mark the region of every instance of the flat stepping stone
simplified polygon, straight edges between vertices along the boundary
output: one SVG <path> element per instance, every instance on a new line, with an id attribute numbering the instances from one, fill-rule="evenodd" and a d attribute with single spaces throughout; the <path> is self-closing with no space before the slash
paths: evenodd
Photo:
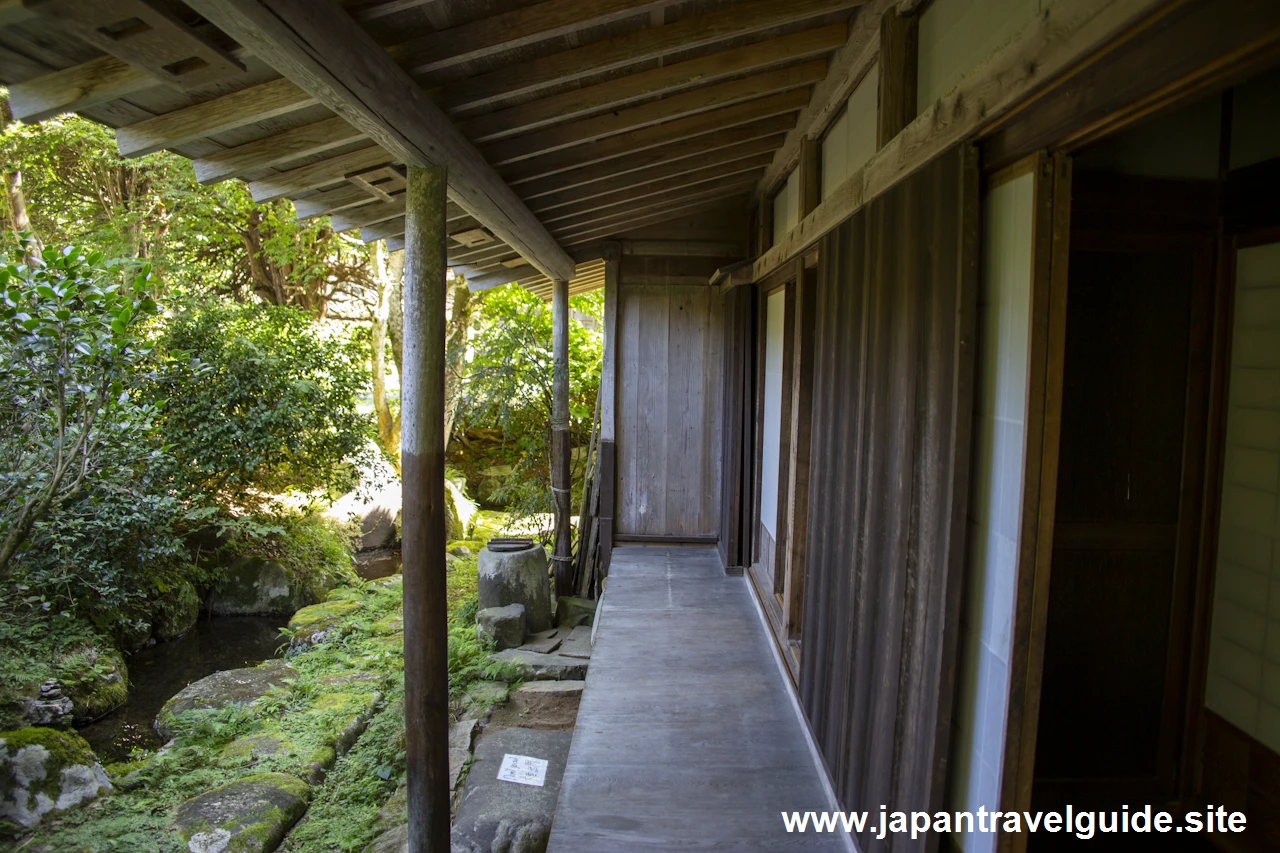
<path id="1" fill-rule="evenodd" d="M 591 657 L 591 628 L 587 626 L 581 626 L 573 628 L 558 650 L 560 654 L 565 656 L 586 659 Z"/>
<path id="2" fill-rule="evenodd" d="M 192 853 L 214 853 L 218 851 L 234 851 L 248 853 L 267 853 L 274 850 L 306 809 L 310 798 L 310 788 L 303 782 L 289 774 L 267 773 L 246 777 L 203 793 L 179 806 L 175 816 L 174 826 Z"/>
<path id="3" fill-rule="evenodd" d="M 581 695 L 585 686 L 585 680 L 562 680 L 560 681 L 538 681 L 525 684 L 516 690 L 517 695 L 534 695 L 552 698 L 572 697 Z"/>
<path id="4" fill-rule="evenodd" d="M 157 716 L 155 727 L 162 738 L 167 740 L 170 736 L 169 726 L 174 716 L 187 711 L 202 709 L 220 709 L 232 704 L 249 704 L 267 693 L 272 687 L 283 686 L 286 679 L 293 678 L 296 674 L 286 661 L 277 659 L 249 668 L 220 671 L 189 685 L 166 702 Z"/>
<path id="5" fill-rule="evenodd" d="M 534 852 L 545 851 L 559 795 L 561 782 L 572 736 L 569 731 L 550 731 L 519 728 L 507 728 L 483 734 L 477 745 L 474 758 L 464 786 L 452 836 L 453 850 L 480 851 L 505 850 Z M 547 760 L 545 779 L 541 787 L 497 779 L 499 771 L 507 754 Z"/>
<path id="6" fill-rule="evenodd" d="M 532 635 L 531 640 L 518 647 L 522 651 L 546 654 L 555 651 L 570 634 L 562 629 L 552 629 Z"/>
<path id="7" fill-rule="evenodd" d="M 448 744 L 450 749 L 461 749 L 469 751 L 478 723 L 477 719 L 463 719 L 451 726 Z"/>
<path id="8" fill-rule="evenodd" d="M 528 681 L 535 680 L 580 680 L 585 679 L 589 661 L 585 659 L 565 656 L 557 653 L 543 654 L 517 649 L 510 649 L 490 656 L 491 660 L 513 665 L 517 668 L 520 679 Z"/>

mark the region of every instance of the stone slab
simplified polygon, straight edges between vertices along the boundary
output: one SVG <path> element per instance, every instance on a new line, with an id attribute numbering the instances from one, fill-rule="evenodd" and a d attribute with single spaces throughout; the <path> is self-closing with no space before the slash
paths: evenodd
<path id="1" fill-rule="evenodd" d="M 572 736 L 572 732 L 539 730 L 520 728 L 506 728 L 483 735 L 477 744 L 475 756 L 466 780 L 453 830 L 452 853 L 541 853 L 546 850 Z M 527 756 L 548 760 L 545 785 L 538 787 L 498 780 L 497 775 L 506 754 Z"/>
<path id="2" fill-rule="evenodd" d="M 516 666 L 520 679 L 525 681 L 540 680 L 578 680 L 585 679 L 589 661 L 583 659 L 564 656 L 557 653 L 543 654 L 516 649 L 510 649 L 490 656 L 490 659 Z"/>
<path id="3" fill-rule="evenodd" d="M 469 750 L 476 730 L 479 724 L 476 719 L 463 719 L 451 726 L 448 744 L 450 749 L 460 749 Z"/>
<path id="4" fill-rule="evenodd" d="M 562 680 L 560 681 L 536 681 L 521 685 L 516 691 L 517 695 L 536 695 L 546 697 L 567 697 L 581 695 L 585 687 L 585 680 Z"/>
<path id="5" fill-rule="evenodd" d="M 584 658 L 590 658 L 592 653 L 591 638 L 591 626 L 580 626 L 574 628 L 559 648 L 559 653 L 567 657 Z"/>
<path id="6" fill-rule="evenodd" d="M 519 646 L 519 650 L 545 654 L 553 652 L 561 645 L 568 636 L 568 632 L 560 629 L 551 629 L 546 631 L 533 634 L 528 640 Z"/>

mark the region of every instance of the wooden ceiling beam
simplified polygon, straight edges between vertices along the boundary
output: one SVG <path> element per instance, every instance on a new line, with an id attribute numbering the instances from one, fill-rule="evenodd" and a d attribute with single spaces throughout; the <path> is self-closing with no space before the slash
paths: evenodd
<path id="1" fill-rule="evenodd" d="M 635 204 L 600 212 L 589 213 L 570 221 L 565 221 L 551 228 L 553 234 L 565 236 L 577 236 L 581 231 L 610 223 L 623 224 L 632 217 L 681 203 L 730 196 L 754 186 L 755 176 L 732 176 L 682 191 L 668 193 L 658 198 L 639 201 Z"/>
<path id="2" fill-rule="evenodd" d="M 137 157 L 296 111 L 315 104 L 317 100 L 289 80 L 283 78 L 254 86 L 117 129 L 116 138 L 119 151 L 122 157 Z"/>
<path id="3" fill-rule="evenodd" d="M 618 236 L 640 228 L 665 222 L 680 217 L 719 207 L 734 196 L 695 201 L 679 204 L 628 220 L 620 226 L 613 224 L 593 229 L 571 237 L 561 238 L 565 247 L 576 247 L 596 242 L 607 237 Z M 742 192 L 743 199 L 748 198 L 748 193 Z"/>
<path id="4" fill-rule="evenodd" d="M 759 177 L 772 158 L 766 154 L 752 158 L 715 164 L 701 171 L 650 182 L 625 190 L 597 197 L 578 203 L 559 207 L 542 215 L 542 221 L 550 228 L 573 218 L 619 206 L 631 204 L 646 199 L 731 178 L 740 180 L 748 176 Z"/>
<path id="5" fill-rule="evenodd" d="M 796 125 L 776 154 L 773 163 L 762 178 L 756 193 L 757 197 L 764 198 L 773 193 L 799 163 L 801 149 L 805 140 L 819 137 L 844 107 L 853 90 L 877 59 L 879 52 L 881 18 L 886 10 L 892 10 L 895 0 L 872 0 L 860 9 L 851 23 L 846 43 L 831 56 L 829 74 L 814 87 L 810 102 L 798 115 Z"/>
<path id="6" fill-rule="evenodd" d="M 606 138 L 601 140 L 547 153 L 506 166 L 500 172 L 507 180 L 514 183 L 577 169 L 596 163 L 728 128 L 749 125 L 773 117 L 797 112 L 808 102 L 808 89 L 797 88 L 790 90 Z"/>
<path id="7" fill-rule="evenodd" d="M 307 219 L 351 209 L 374 203 L 376 199 L 361 188 L 349 184 L 332 189 L 320 191 L 306 197 L 293 200 L 296 218 Z"/>
<path id="8" fill-rule="evenodd" d="M 476 143 L 488 142 L 603 110 L 616 108 L 641 99 L 707 85 L 733 76 L 822 56 L 844 44 L 847 36 L 847 24 L 840 22 L 656 68 L 493 112 L 458 124 L 460 129 Z"/>
<path id="9" fill-rule="evenodd" d="M 522 196 L 531 202 L 548 196 L 559 196 L 566 193 L 607 192 L 655 179 L 697 170 L 705 165 L 707 157 L 730 157 L 775 150 L 794 121 L 794 113 L 764 119 L 752 124 L 729 128 L 645 150 L 633 155 L 626 155 L 579 169 L 518 184 Z"/>
<path id="10" fill-rule="evenodd" d="M 750 168 L 762 168 L 771 162 L 773 149 L 758 142 L 751 142 L 719 150 L 711 162 L 701 158 L 688 158 L 660 164 L 650 169 L 623 174 L 614 178 L 542 196 L 530 202 L 531 209 L 546 221 L 562 210 L 576 208 L 585 203 L 610 203 L 612 199 L 631 193 L 642 193 L 658 185 L 679 186 L 683 183 L 693 182 L 733 171 L 744 171 Z"/>
<path id="11" fill-rule="evenodd" d="M 249 183 L 249 190 L 255 202 L 266 203 L 342 180 L 351 173 L 394 162 L 396 158 L 376 144 L 361 149 L 254 181 Z"/>
<path id="12" fill-rule="evenodd" d="M 604 40 L 547 56 L 517 62 L 465 80 L 453 81 L 439 92 L 442 105 L 451 112 L 474 110 L 507 98 L 524 95 L 600 73 L 785 25 L 857 6 L 863 0 L 746 0 L 700 15 Z"/>
<path id="13" fill-rule="evenodd" d="M 633 131 L 700 114 L 782 92 L 804 89 L 804 101 L 808 100 L 807 87 L 826 76 L 826 59 L 817 59 L 755 75 L 669 96 L 653 102 L 558 126 L 481 146 L 481 150 L 490 162 L 499 167 L 547 153 L 575 147 Z"/>
<path id="14" fill-rule="evenodd" d="M 679 0 L 545 0 L 539 3 L 434 32 L 393 47 L 389 51 L 395 61 L 411 74 L 420 75 L 601 24 L 648 13 L 674 4 Z"/>
<path id="15" fill-rule="evenodd" d="M 80 111 L 131 95 L 156 85 L 156 81 L 147 73 L 111 56 L 103 56 L 69 68 L 48 73 L 9 87 L 10 108 L 15 118 L 25 122 L 40 121 L 63 113 Z"/>
<path id="16" fill-rule="evenodd" d="M 333 117 L 293 129 L 280 134 L 240 145 L 193 161 L 197 181 L 202 184 L 212 184 L 259 169 L 275 166 L 286 161 L 322 153 L 366 139 L 365 135 L 340 117 Z"/>
<path id="17" fill-rule="evenodd" d="M 549 276 L 568 276 L 573 262 L 493 168 L 412 78 L 357 24 L 332 0 L 270 0 L 269 7 L 261 0 L 187 0 L 190 6 L 355 126 L 405 165 L 445 165 L 449 171 L 449 197 Z"/>

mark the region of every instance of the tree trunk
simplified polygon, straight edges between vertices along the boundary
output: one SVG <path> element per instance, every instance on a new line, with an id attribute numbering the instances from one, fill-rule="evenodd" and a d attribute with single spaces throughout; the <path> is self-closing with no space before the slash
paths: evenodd
<path id="1" fill-rule="evenodd" d="M 392 415 L 386 392 L 386 374 L 385 353 L 392 293 L 400 291 L 399 283 L 403 276 L 403 253 L 388 253 L 383 242 L 379 241 L 374 244 L 374 269 L 378 300 L 371 321 L 371 366 L 374 406 L 380 443 L 385 450 L 398 462 L 400 455 L 400 417 Z"/>
<path id="2" fill-rule="evenodd" d="M 445 445 L 447 449 L 452 433 L 467 367 L 466 357 L 473 314 L 472 293 L 463 278 L 457 276 L 451 292 L 451 305 L 447 328 L 446 357 Z"/>

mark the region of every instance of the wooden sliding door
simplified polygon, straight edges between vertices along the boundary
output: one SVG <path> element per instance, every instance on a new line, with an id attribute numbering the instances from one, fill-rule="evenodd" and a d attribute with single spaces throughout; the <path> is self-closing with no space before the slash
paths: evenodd
<path id="1" fill-rule="evenodd" d="M 942 807 L 953 684 L 968 484 L 977 264 L 978 172 L 975 151 L 957 147 L 859 212 L 822 240 L 815 303 L 814 357 L 801 700 L 844 807 L 851 809 L 934 810 Z M 862 852 L 924 850 L 928 841 L 899 835 L 878 841 L 870 830 L 856 839 Z"/>

